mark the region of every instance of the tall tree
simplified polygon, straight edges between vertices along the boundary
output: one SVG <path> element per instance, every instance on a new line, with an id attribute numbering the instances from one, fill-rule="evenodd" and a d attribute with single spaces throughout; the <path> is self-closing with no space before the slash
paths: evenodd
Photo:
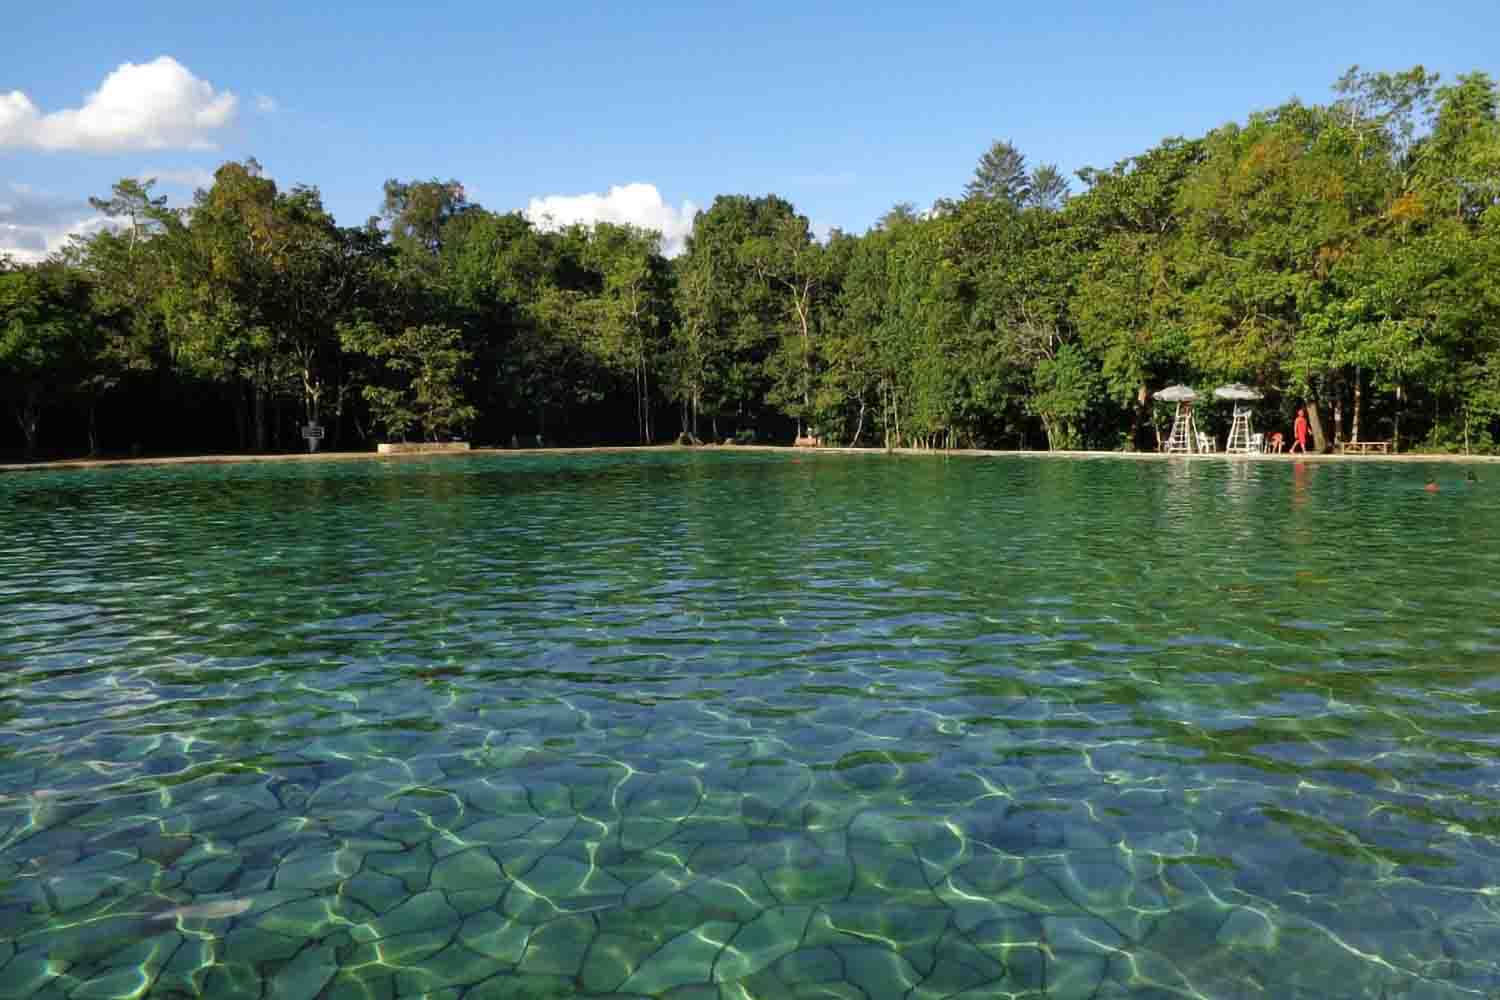
<path id="1" fill-rule="evenodd" d="M 1024 156 L 1010 141 L 996 141 L 981 157 L 972 178 L 965 187 L 965 197 L 974 199 L 1003 201 L 1017 207 L 1025 203 L 1031 188 L 1031 176 L 1027 170 Z"/>
<path id="2" fill-rule="evenodd" d="M 1055 164 L 1042 164 L 1031 172 L 1026 185 L 1027 189 L 1023 202 L 1028 207 L 1038 208 L 1047 211 L 1056 211 L 1062 208 L 1069 194 L 1069 183 Z"/>
<path id="3" fill-rule="evenodd" d="M 0 271 L 0 388 L 23 435 L 26 459 L 35 458 L 43 406 L 66 398 L 90 377 L 99 354 L 98 330 L 89 313 L 88 289 L 78 274 L 59 261 L 54 261 L 30 267 Z"/>
<path id="4" fill-rule="evenodd" d="M 813 414 L 813 395 L 817 363 L 814 339 L 820 295 L 824 289 L 825 271 L 822 249 L 813 238 L 805 216 L 785 213 L 770 223 L 770 232 L 750 238 L 742 247 L 743 259 L 779 304 L 780 334 L 769 364 L 775 374 L 767 398 L 798 422 L 798 437 Z"/>
<path id="5" fill-rule="evenodd" d="M 458 330 L 434 325 L 409 326 L 394 334 L 369 321 L 341 327 L 341 335 L 345 348 L 375 360 L 382 376 L 362 389 L 376 422 L 385 429 L 386 433 L 403 441 L 414 431 L 430 442 L 465 431 L 478 413 L 466 400 L 464 391 L 471 357 L 464 347 Z"/>
<path id="6" fill-rule="evenodd" d="M 112 185 L 110 198 L 104 199 L 93 197 L 88 198 L 90 206 L 101 214 L 111 218 L 124 218 L 129 220 L 125 230 L 129 245 L 132 251 L 140 240 L 158 230 L 167 211 L 167 198 L 163 196 L 152 196 L 152 189 L 156 182 L 154 178 L 142 181 L 134 178 L 125 178 Z"/>
<path id="7" fill-rule="evenodd" d="M 586 259 L 602 278 L 599 318 L 605 353 L 627 372 L 634 386 L 638 440 L 649 444 L 653 438 L 651 406 L 652 378 L 659 346 L 657 335 L 662 319 L 664 263 L 660 255 L 660 235 L 628 226 L 598 223 L 588 237 Z"/>
<path id="8" fill-rule="evenodd" d="M 381 217 L 388 225 L 392 242 L 400 251 L 420 257 L 436 257 L 441 250 L 443 233 L 450 219 L 476 207 L 469 202 L 463 185 L 457 180 L 402 181 L 392 178 L 384 183 Z"/>
<path id="9" fill-rule="evenodd" d="M 684 253 L 676 265 L 680 292 L 677 301 L 678 326 L 674 334 L 678 349 L 670 378 L 679 399 L 691 400 L 692 413 L 707 409 L 717 435 L 719 416 L 732 416 L 737 423 L 754 423 L 771 382 L 764 363 L 776 345 L 786 317 L 786 289 L 774 287 L 757 269 L 757 246 L 764 249 L 796 212 L 790 203 L 772 194 L 758 198 L 720 195 L 707 211 L 698 213 Z"/>

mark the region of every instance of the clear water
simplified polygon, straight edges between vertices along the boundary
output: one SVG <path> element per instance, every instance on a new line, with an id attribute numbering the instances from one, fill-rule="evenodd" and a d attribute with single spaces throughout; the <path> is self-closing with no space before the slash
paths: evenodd
<path id="1" fill-rule="evenodd" d="M 1500 488 L 1445 466 L 1432 496 L 1420 466 L 656 454 L 138 469 L 0 476 L 0 997 L 821 997 L 1480 997 L 1500 995 Z"/>

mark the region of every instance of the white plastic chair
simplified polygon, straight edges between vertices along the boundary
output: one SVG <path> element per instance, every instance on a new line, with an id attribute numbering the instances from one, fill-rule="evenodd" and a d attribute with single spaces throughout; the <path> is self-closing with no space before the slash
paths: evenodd
<path id="1" fill-rule="evenodd" d="M 1264 453 L 1264 441 L 1265 437 L 1264 433 L 1252 433 L 1250 440 L 1250 451 L 1254 453 Z"/>
<path id="2" fill-rule="evenodd" d="M 1216 451 L 1216 444 L 1214 440 L 1206 434 L 1202 432 L 1197 432 L 1197 439 L 1199 450 L 1206 453 Z"/>

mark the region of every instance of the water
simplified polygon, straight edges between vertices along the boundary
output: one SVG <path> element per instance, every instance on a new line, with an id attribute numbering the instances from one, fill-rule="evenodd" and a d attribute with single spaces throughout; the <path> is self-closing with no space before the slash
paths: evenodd
<path id="1" fill-rule="evenodd" d="M 0 476 L 0 997 L 555 997 L 1480 997 L 1500 995 L 1500 484 L 1440 466 L 1441 493 L 1424 493 L 1422 466 L 661 454 L 127 469 Z"/>

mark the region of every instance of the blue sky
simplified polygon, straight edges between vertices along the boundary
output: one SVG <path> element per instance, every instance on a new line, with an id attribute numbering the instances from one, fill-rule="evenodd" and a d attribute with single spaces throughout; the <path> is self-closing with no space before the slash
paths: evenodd
<path id="1" fill-rule="evenodd" d="M 1172 135 L 1194 135 L 1294 96 L 1321 102 L 1347 66 L 1395 70 L 1421 63 L 1447 77 L 1480 68 L 1500 77 L 1500 5 L 1488 0 L 1434 2 L 1162 4 L 1134 13 L 1127 4 L 1060 1 L 1009 10 L 994 2 L 920 5 L 770 2 L 724 5 L 366 4 L 345 12 L 326 4 L 265 3 L 27 3 L 6 15 L 7 55 L 0 63 L 0 248 L 31 255 L 90 225 L 85 199 L 120 177 L 153 174 L 178 204 L 222 160 L 256 156 L 279 184 L 315 184 L 340 222 L 355 225 L 377 210 L 385 178 L 458 178 L 473 199 L 494 210 L 523 209 L 539 198 L 560 215 L 607 214 L 679 229 L 718 193 L 781 193 L 819 226 L 861 231 L 897 200 L 926 205 L 961 190 L 980 154 L 997 138 L 1011 139 L 1033 163 L 1106 166 Z M 84 108 L 101 85 L 109 99 Z"/>

